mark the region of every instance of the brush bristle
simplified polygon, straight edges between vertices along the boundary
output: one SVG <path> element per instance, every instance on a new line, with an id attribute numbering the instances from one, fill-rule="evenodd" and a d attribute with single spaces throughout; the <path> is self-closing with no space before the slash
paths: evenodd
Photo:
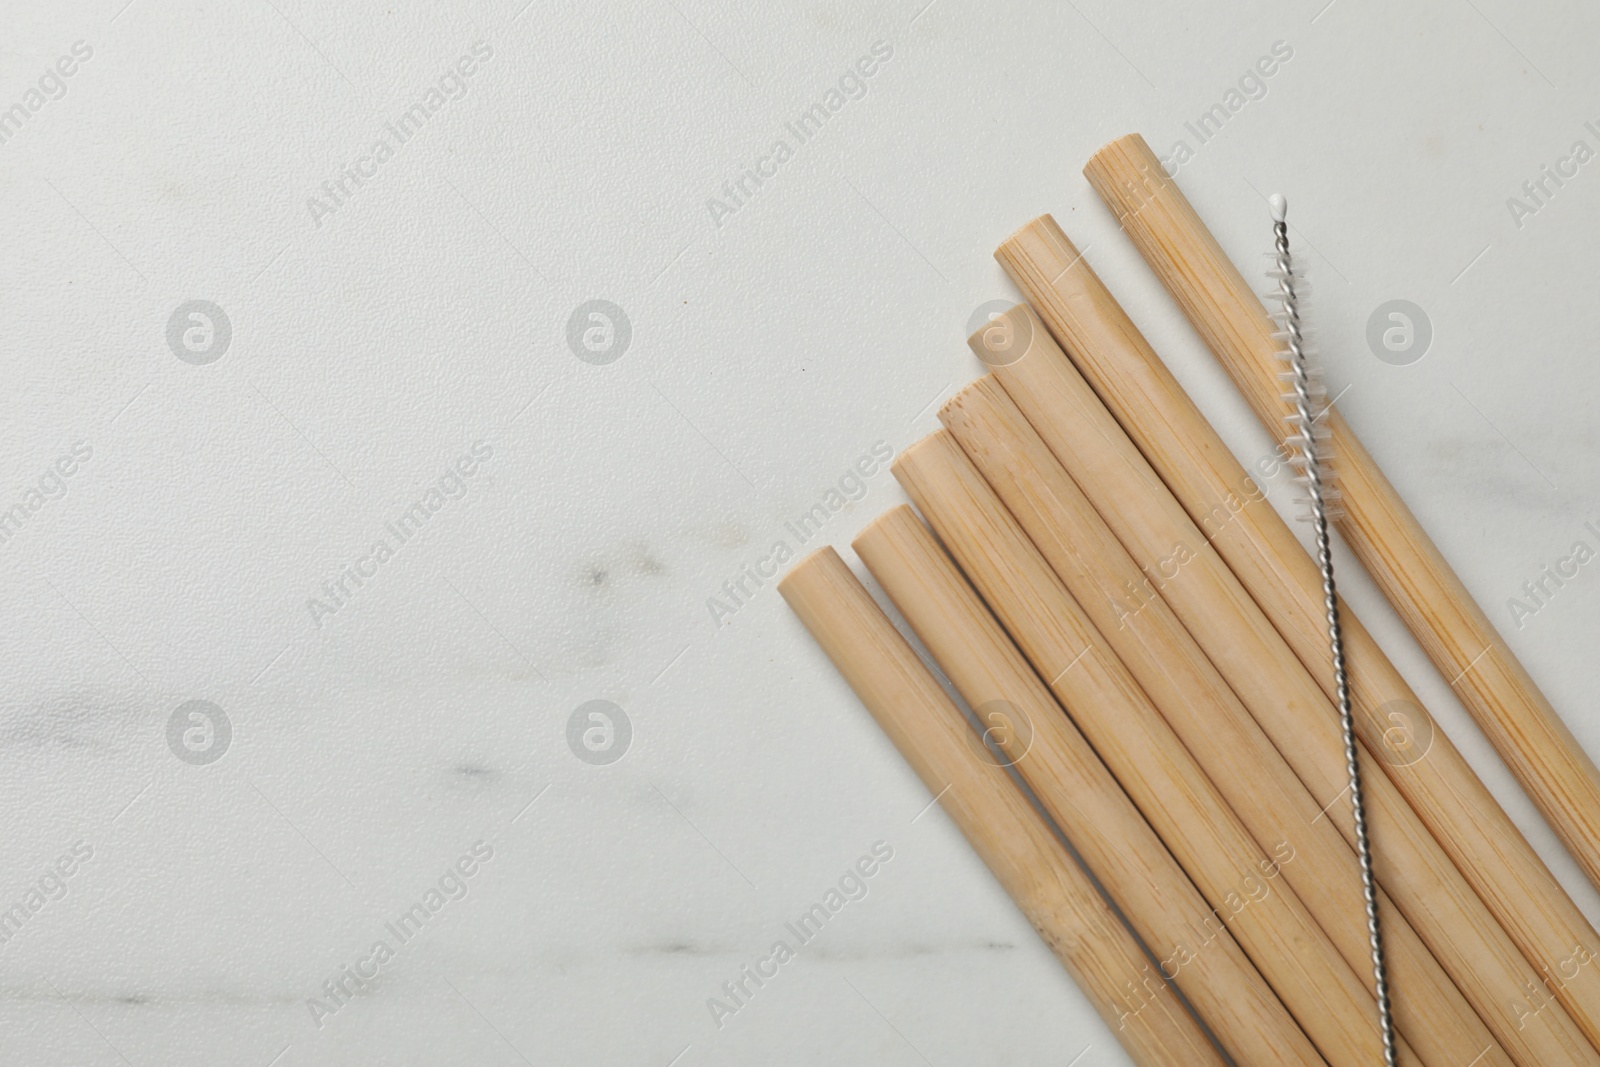
<path id="1" fill-rule="evenodd" d="M 1283 419 L 1286 426 L 1285 443 L 1290 454 L 1288 464 L 1301 491 L 1296 498 L 1303 520 L 1311 520 L 1310 471 L 1315 465 L 1325 514 L 1331 520 L 1342 515 L 1329 427 L 1324 416 L 1329 406 L 1328 392 L 1316 354 L 1315 335 L 1305 325 L 1310 287 L 1300 269 L 1294 268 L 1287 272 L 1278 267 L 1274 256 L 1274 267 L 1266 273 L 1275 284 L 1264 296 L 1277 329 L 1272 336 L 1278 347 L 1277 356 L 1286 366 L 1276 375 L 1285 388 L 1282 397 L 1289 409 Z M 1299 394 L 1294 390 L 1299 377 L 1293 368 L 1294 356 L 1287 346 L 1292 336 L 1288 326 L 1288 295 L 1284 290 L 1285 281 L 1294 289 L 1295 323 L 1305 364 L 1305 389 L 1310 411 L 1309 424 L 1311 440 L 1309 455 L 1305 438 L 1307 418 L 1298 410 Z"/>

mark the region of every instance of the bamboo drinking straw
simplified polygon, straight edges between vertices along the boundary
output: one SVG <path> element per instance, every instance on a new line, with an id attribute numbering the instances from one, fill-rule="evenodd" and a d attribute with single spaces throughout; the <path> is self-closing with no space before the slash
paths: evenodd
<path id="1" fill-rule="evenodd" d="M 1297 843 L 1286 840 L 1269 859 L 1254 841 L 1019 528 L 947 431 L 940 431 L 910 447 L 893 465 L 894 473 L 955 558 L 1125 789 L 1213 907 L 1230 914 L 1234 936 L 1332 1067 L 1368 1067 L 1382 1056 L 1374 1001 L 1290 887 L 1276 879 L 1283 864 L 1295 861 Z M 1401 1042 L 1402 1062 L 1418 1063 L 1408 1044 Z"/>
<path id="2" fill-rule="evenodd" d="M 1147 1003 L 1127 1004 L 1122 986 L 1147 966 L 1143 950 L 1000 768 L 977 758 L 962 736 L 969 729 L 931 674 L 832 549 L 827 547 L 798 562 L 778 585 L 786 600 L 930 791 L 937 793 L 946 812 L 1075 980 L 1140 1067 L 1223 1067 L 1223 1058 L 1165 985 L 1156 985 Z"/>
<path id="3" fill-rule="evenodd" d="M 1368 974 L 1370 957 L 1356 856 L 1346 841 L 1167 604 L 1156 597 L 1134 613 L 1121 605 L 1123 583 L 1136 584 L 1144 575 L 996 380 L 986 375 L 947 402 L 940 417 L 1060 579 L 1258 843 L 1266 849 L 1283 840 L 1295 841 L 1296 861 L 1283 867 L 1285 878 L 1356 974 Z M 1464 1063 L 1512 1062 L 1405 918 L 1380 890 L 1387 956 L 1395 988 L 1395 1023 L 1424 1062 L 1459 1067 Z M 1572 1055 L 1591 1051 L 1575 1030 L 1571 1050 L 1547 1049 L 1558 1057 L 1543 1064 L 1583 1062 Z"/>
<path id="4" fill-rule="evenodd" d="M 1334 709 L 1314 680 L 1028 307 L 1018 304 L 973 337 L 973 345 L 1059 462 L 1066 467 L 1087 502 L 1057 493 L 1058 502 L 1092 505 L 1134 559 L 1147 561 L 1110 594 L 1134 618 L 1159 605 L 1169 605 L 1318 801 L 1326 797 L 1327 816 L 1349 841 L 1354 832 L 1341 805 L 1347 783 Z M 1513 1059 L 1521 1065 L 1567 1062 L 1600 1063 L 1562 1007 L 1549 1006 L 1528 1026 L 1521 1019 L 1538 1005 L 1525 1003 L 1525 988 L 1539 980 L 1514 944 L 1386 776 L 1369 775 L 1366 782 L 1380 881 Z M 1102 343 L 1081 323 L 1076 334 L 1085 345 Z M 1396 989 L 1402 1005 L 1407 996 L 1406 982 Z M 1082 278 L 1094 279 L 1086 264 Z"/>
<path id="5" fill-rule="evenodd" d="M 901 504 L 870 524 L 853 542 L 856 551 L 964 699 L 993 730 L 1006 762 L 1015 765 L 1131 926 L 1153 951 L 1163 978 L 1174 979 L 1199 1016 L 1238 1063 L 1323 1065 L 1322 1059 L 1278 999 L 1208 905 L 954 565 L 911 509 Z M 1215 940 L 1197 952 L 1198 938 L 1215 931 Z"/>
<path id="6" fill-rule="evenodd" d="M 1338 527 L 1430 657 L 1591 880 L 1600 888 L 1600 773 L 1337 411 L 1326 415 L 1346 513 Z M 1260 302 L 1141 137 L 1130 134 L 1099 150 L 1084 170 L 1089 179 L 1269 430 L 1277 434 L 1284 411 L 1277 382 L 1275 329 Z"/>
<path id="7" fill-rule="evenodd" d="M 1320 575 L 1314 563 L 1126 315 L 1049 215 L 1041 216 L 1005 241 L 995 254 L 1101 400 L 1327 695 L 1331 696 Z M 1525 988 L 1524 1002 L 1508 1006 L 1522 1021 L 1543 1013 L 1553 993 L 1594 1046 L 1600 1047 L 1600 966 L 1600 939 L 1516 828 L 1347 605 L 1342 611 L 1359 733 L 1386 773 L 1539 974 L 1539 985 Z"/>

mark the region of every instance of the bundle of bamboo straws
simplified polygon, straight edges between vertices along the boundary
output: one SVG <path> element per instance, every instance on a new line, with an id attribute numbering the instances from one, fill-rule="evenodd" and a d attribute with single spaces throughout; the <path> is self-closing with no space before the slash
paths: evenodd
<path id="1" fill-rule="evenodd" d="M 1027 298 L 969 339 L 990 370 L 941 409 L 942 429 L 906 450 L 893 470 L 923 518 L 901 505 L 869 524 L 852 547 L 977 719 L 969 720 L 832 548 L 807 556 L 779 583 L 783 596 L 1139 1064 L 1379 1064 L 1382 1056 L 1317 567 L 1053 219 L 1044 215 L 1003 242 L 995 256 Z M 1436 1067 L 1600 1065 L 1600 938 L 1348 607 L 1344 616 L 1401 1062 Z M 1600 777 L 1336 412 L 1328 412 L 1346 512 L 1341 531 L 1593 880 L 1600 872 Z M 1084 173 L 1274 434 L 1283 415 L 1270 317 L 1142 139 L 1133 134 L 1097 152 Z M 1025 790 L 1073 846 L 1078 865 Z"/>

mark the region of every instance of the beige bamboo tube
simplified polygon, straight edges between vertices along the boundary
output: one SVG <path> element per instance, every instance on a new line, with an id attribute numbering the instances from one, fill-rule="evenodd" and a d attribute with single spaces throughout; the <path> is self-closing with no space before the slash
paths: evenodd
<path id="1" fill-rule="evenodd" d="M 1120 605 L 1123 582 L 1135 584 L 1144 577 L 1135 562 L 999 384 L 988 375 L 959 392 L 942 408 L 941 419 L 1060 579 L 1258 843 L 1267 850 L 1283 839 L 1296 841 L 1297 860 L 1283 867 L 1285 878 L 1355 973 L 1372 988 L 1370 954 L 1357 860 L 1349 844 L 1168 605 L 1157 597 L 1135 613 Z M 1379 901 L 1391 979 L 1396 1024 L 1424 1063 L 1458 1066 L 1468 1062 L 1511 1064 L 1510 1058 L 1400 911 L 1380 888 Z M 1549 1049 L 1558 1062 L 1576 1063 L 1572 1053 L 1591 1051 L 1574 1029 L 1571 1050 Z"/>
<path id="2" fill-rule="evenodd" d="M 1147 962 L 1141 947 L 1001 768 L 978 759 L 962 734 L 971 730 L 930 673 L 832 548 L 824 548 L 799 561 L 779 584 L 781 593 L 894 744 L 1071 975 L 1132 1058 L 1141 1067 L 1223 1066 L 1222 1056 L 1164 983 L 1146 991 L 1139 1002 L 1129 1002 L 1123 986 L 1142 975 Z"/>
<path id="3" fill-rule="evenodd" d="M 1591 880 L 1600 888 L 1600 773 L 1336 409 L 1326 415 L 1345 512 L 1337 526 L 1429 656 Z M 1093 157 L 1085 173 L 1251 405 L 1272 432 L 1279 433 L 1286 410 L 1281 399 L 1273 324 L 1256 296 L 1141 137 L 1132 134 L 1111 143 Z"/>
<path id="4" fill-rule="evenodd" d="M 1174 979 L 1199 1016 L 1237 1063 L 1325 1063 L 1180 867 L 927 529 L 908 506 L 900 505 L 873 522 L 853 542 L 856 551 L 982 724 L 988 724 L 1006 762 L 1015 766 L 1157 961 L 1161 978 Z"/>
<path id="5" fill-rule="evenodd" d="M 1332 696 L 1320 575 L 1314 562 L 1052 218 L 1043 215 L 1011 236 L 995 254 L 1111 414 L 1324 692 Z M 1342 613 L 1358 732 L 1379 765 L 1517 945 L 1540 979 L 1506 1008 L 1522 1021 L 1544 1014 L 1553 994 L 1595 1047 L 1600 1048 L 1600 965 L 1600 939 L 1358 619 L 1345 605 Z M 1145 563 L 1170 557 L 1170 545 Z M 1101 513 L 1115 519 L 1116 508 Z"/>
<path id="6" fill-rule="evenodd" d="M 1290 887 L 1275 876 L 1296 857 L 1297 842 L 1286 841 L 1269 856 L 1255 842 L 984 481 L 947 431 L 939 431 L 909 448 L 892 466 L 897 478 L 1024 653 L 1210 904 L 1230 917 L 1228 928 L 1332 1067 L 1366 1067 L 1382 1057 L 1374 1000 Z M 1402 1036 L 1399 1040 L 1402 1063 L 1419 1063 Z"/>
<path id="7" fill-rule="evenodd" d="M 1353 842 L 1343 751 L 1333 705 L 1027 305 L 1017 305 L 973 338 L 974 347 L 1056 460 L 1067 470 L 1084 500 L 1059 492 L 1055 500 L 1094 508 L 1139 569 L 1112 578 L 1107 593 L 1134 621 L 1148 609 L 1170 608 L 1238 696 L 1347 842 Z M 1538 988 L 1539 977 L 1386 776 L 1372 772 L 1365 780 L 1378 879 L 1514 1061 L 1521 1065 L 1600 1062 L 1564 1009 L 1552 1005 L 1524 1026 L 1524 1018 L 1538 1006 L 1526 1002 L 1526 987 Z M 1406 982 L 1396 979 L 1396 1008 L 1405 1006 Z M 1082 326 L 1077 335 L 1089 344 L 1092 335 Z M 1002 353 L 987 346 L 1010 342 Z"/>

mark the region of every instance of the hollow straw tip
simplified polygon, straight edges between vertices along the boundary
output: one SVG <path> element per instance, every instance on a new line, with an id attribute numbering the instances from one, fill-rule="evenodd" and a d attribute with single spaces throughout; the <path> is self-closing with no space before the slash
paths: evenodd
<path id="1" fill-rule="evenodd" d="M 1015 230 L 997 246 L 994 255 L 997 260 L 1001 259 L 1004 253 L 1018 245 L 1040 240 L 1051 240 L 1054 234 L 1060 234 L 1060 228 L 1051 214 L 1045 213 L 1035 217 Z"/>
<path id="2" fill-rule="evenodd" d="M 1099 162 L 1109 155 L 1121 153 L 1129 155 L 1143 162 L 1159 159 L 1141 133 L 1136 131 L 1119 136 L 1104 144 L 1092 154 L 1083 169 L 1085 176 L 1089 176 Z M 1161 171 L 1165 177 L 1164 167 Z"/>
<path id="3" fill-rule="evenodd" d="M 1083 174 L 1118 220 L 1125 224 L 1149 203 L 1176 191 L 1176 184 L 1161 160 L 1141 134 L 1134 132 L 1119 137 L 1105 144 L 1091 156 L 1082 169 Z M 1110 188 L 1118 185 L 1117 195 L 1110 195 Z"/>
<path id="4" fill-rule="evenodd" d="M 777 588 L 786 601 L 793 603 L 793 597 L 798 591 L 798 587 L 807 580 L 807 576 L 821 569 L 848 568 L 833 546 L 823 546 L 801 557 L 777 583 Z"/>
<path id="5" fill-rule="evenodd" d="M 991 407 L 1002 402 L 1006 395 L 998 379 L 990 372 L 970 382 L 951 397 L 940 407 L 939 420 L 947 430 L 953 425 L 964 422 L 973 404 L 981 410 L 986 406 Z"/>
<path id="6" fill-rule="evenodd" d="M 922 521 L 913 508 L 909 504 L 901 503 L 893 506 L 867 523 L 851 541 L 851 545 L 858 556 L 863 556 L 863 546 L 869 545 L 881 537 L 892 537 L 895 528 L 914 524 L 921 528 Z"/>
<path id="7" fill-rule="evenodd" d="M 1014 320 L 1020 317 L 1027 317 L 1029 309 L 1026 303 L 1017 303 L 1003 311 L 993 315 L 968 336 L 967 344 L 981 359 L 990 348 L 985 338 L 996 322 L 1002 319 Z"/>
<path id="8" fill-rule="evenodd" d="M 924 459 L 924 453 L 932 452 L 949 454 L 959 451 L 959 446 L 950 431 L 942 427 L 918 440 L 901 451 L 900 455 L 891 463 L 891 471 L 899 476 L 906 471 L 914 468 Z"/>

